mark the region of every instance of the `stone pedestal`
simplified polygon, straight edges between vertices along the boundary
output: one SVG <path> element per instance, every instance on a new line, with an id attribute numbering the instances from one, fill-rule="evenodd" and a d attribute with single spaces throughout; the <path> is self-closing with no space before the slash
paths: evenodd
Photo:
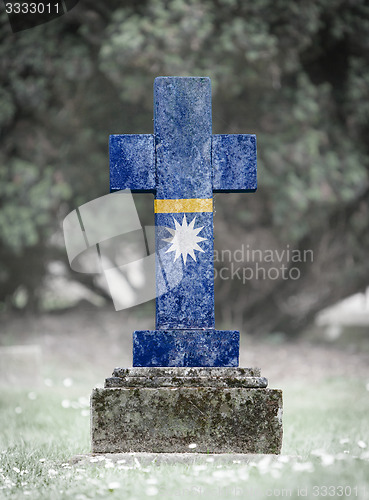
<path id="1" fill-rule="evenodd" d="M 134 331 L 133 336 L 133 367 L 239 367 L 239 331 L 218 330 L 210 329 L 154 330 Z"/>
<path id="2" fill-rule="evenodd" d="M 151 367 L 145 368 L 137 368 L 115 369 L 111 378 L 107 378 L 103 389 L 94 389 L 91 398 L 91 424 L 92 452 L 97 453 L 138 452 L 187 453 L 192 450 L 199 453 L 280 453 L 282 442 L 282 390 L 267 389 L 267 380 L 260 376 L 260 369 L 244 368 Z"/>

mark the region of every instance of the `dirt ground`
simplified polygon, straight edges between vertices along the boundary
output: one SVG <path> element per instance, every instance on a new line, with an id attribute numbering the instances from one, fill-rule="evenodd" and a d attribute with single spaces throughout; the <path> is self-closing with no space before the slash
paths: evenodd
<path id="1" fill-rule="evenodd" d="M 109 377 L 114 367 L 132 367 L 132 331 L 136 330 L 154 328 L 153 322 L 146 318 L 136 319 L 130 311 L 115 312 L 111 307 L 96 308 L 86 304 L 65 312 L 32 316 L 5 314 L 0 318 L 0 346 L 21 345 L 39 345 L 42 353 L 42 365 L 41 376 L 56 380 L 71 377 L 85 382 L 89 381 L 103 383 L 105 377 Z M 317 336 L 305 335 L 294 341 L 286 341 L 277 335 L 264 338 L 242 335 L 241 340 L 240 366 L 249 367 L 261 367 L 263 375 L 269 379 L 269 386 L 274 387 L 281 383 L 304 379 L 316 383 L 328 377 L 362 378 L 365 384 L 369 384 L 369 356 L 368 339 L 365 348 L 354 342 L 336 343 L 323 342 Z"/>

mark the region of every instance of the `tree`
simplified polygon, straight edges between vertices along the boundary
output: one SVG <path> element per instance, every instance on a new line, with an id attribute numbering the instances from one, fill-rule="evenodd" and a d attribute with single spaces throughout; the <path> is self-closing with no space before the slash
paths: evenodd
<path id="1" fill-rule="evenodd" d="M 281 271 L 277 278 L 216 280 L 217 321 L 233 321 L 250 332 L 278 330 L 293 333 L 304 327 L 321 308 L 365 287 L 369 280 L 369 267 L 365 258 L 368 248 L 368 165 L 369 89 L 368 40 L 369 10 L 364 1 L 336 0 L 313 0 L 300 5 L 286 0 L 249 2 L 234 0 L 153 0 L 149 2 L 107 2 L 102 8 L 87 0 L 57 21 L 12 37 L 2 28 L 4 42 L 1 47 L 3 65 L 2 110 L 4 186 L 1 228 L 12 226 L 7 210 L 12 207 L 20 249 L 15 255 L 10 230 L 1 233 L 4 270 L 0 277 L 3 298 L 11 293 L 30 252 L 43 252 L 36 275 L 46 272 L 45 262 L 56 257 L 50 238 L 56 216 L 85 201 L 106 193 L 106 146 L 108 133 L 151 133 L 153 77 L 160 75 L 208 75 L 213 79 L 213 133 L 257 133 L 258 139 L 259 190 L 256 195 L 217 195 L 216 248 L 234 251 L 241 248 L 276 252 L 313 250 L 313 262 L 287 262 L 286 252 L 281 262 L 234 262 L 241 270 L 262 265 L 266 272 L 272 267 L 298 268 L 300 279 L 283 279 Z M 38 223 L 32 214 L 33 237 L 26 236 L 29 226 L 13 194 L 17 188 L 13 173 L 25 170 L 25 162 L 33 165 L 34 185 L 47 192 L 51 184 L 55 191 L 44 199 L 42 207 L 28 198 L 30 190 L 24 185 L 22 203 L 44 217 Z M 32 296 L 40 281 L 30 277 L 29 289 Z M 15 273 L 6 277 L 12 259 Z M 218 271 L 232 262 L 217 262 Z"/>

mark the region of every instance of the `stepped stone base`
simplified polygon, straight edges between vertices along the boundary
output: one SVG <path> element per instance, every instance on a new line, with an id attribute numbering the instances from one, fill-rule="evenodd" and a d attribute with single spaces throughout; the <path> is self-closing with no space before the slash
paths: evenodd
<path id="1" fill-rule="evenodd" d="M 152 330 L 134 331 L 133 336 L 133 367 L 238 367 L 239 361 L 239 331 L 232 331 L 208 329 L 190 330 Z"/>
<path id="2" fill-rule="evenodd" d="M 166 453 L 187 453 L 192 450 L 198 453 L 261 453 L 276 454 L 280 453 L 282 442 L 282 391 L 266 388 L 267 382 L 258 369 L 244 368 L 161 368 L 147 368 L 115 369 L 111 378 L 106 379 L 105 388 L 94 390 L 91 397 L 91 432 L 93 453 L 114 453 L 135 452 Z"/>

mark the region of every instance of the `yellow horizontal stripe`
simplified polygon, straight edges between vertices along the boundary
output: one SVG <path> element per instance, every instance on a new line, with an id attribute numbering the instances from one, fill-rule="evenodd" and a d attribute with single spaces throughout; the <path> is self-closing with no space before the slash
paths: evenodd
<path id="1" fill-rule="evenodd" d="M 172 213 L 195 212 L 213 212 L 213 202 L 212 198 L 209 199 L 158 199 L 154 201 L 154 207 L 155 213 Z"/>

